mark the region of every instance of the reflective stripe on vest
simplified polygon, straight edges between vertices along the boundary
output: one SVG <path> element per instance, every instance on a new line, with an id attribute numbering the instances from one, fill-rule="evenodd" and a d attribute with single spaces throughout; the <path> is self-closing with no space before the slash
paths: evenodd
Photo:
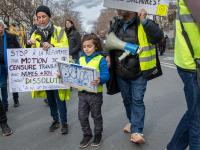
<path id="1" fill-rule="evenodd" d="M 79 64 L 83 66 L 95 68 L 97 71 L 98 73 L 100 70 L 99 66 L 101 59 L 104 57 L 102 55 L 98 55 L 93 58 L 87 63 L 85 60 L 86 59 L 85 56 L 80 57 L 79 62 L 81 63 Z M 97 88 L 97 92 L 103 92 L 103 86 L 102 85 L 98 85 Z"/>
<path id="2" fill-rule="evenodd" d="M 143 24 L 139 24 L 138 29 L 138 36 L 139 44 L 142 50 L 142 51 L 139 56 L 140 62 L 140 67 L 142 71 L 146 71 L 154 68 L 155 66 L 156 68 L 156 52 L 155 45 L 153 45 L 148 42 L 146 34 L 142 25 Z"/>
<path id="3" fill-rule="evenodd" d="M 70 46 L 68 44 L 67 36 L 65 34 L 64 29 L 59 28 L 61 27 L 54 26 L 54 31 L 50 39 L 51 43 L 49 43 L 54 45 L 55 43 L 57 44 L 59 43 L 60 45 L 56 47 L 66 47 Z M 32 48 L 39 48 L 41 46 L 39 41 L 41 41 L 42 37 L 41 39 L 41 35 L 37 34 L 36 34 L 35 30 L 31 36 L 31 38 L 39 42 L 36 42 L 36 44 L 32 45 Z M 62 38 L 66 38 L 66 42 L 64 46 L 63 41 L 62 42 L 63 45 L 60 44 L 60 42 Z M 65 35 L 65 37 L 62 36 Z"/>
<path id="4" fill-rule="evenodd" d="M 180 15 L 180 19 L 182 23 L 193 23 L 194 21 L 194 20 L 191 14 L 187 14 L 183 15 Z M 176 19 L 179 20 L 179 18 Z"/>
<path id="5" fill-rule="evenodd" d="M 57 38 L 57 42 L 60 43 L 60 41 L 65 31 L 64 29 L 61 29 L 59 36 Z"/>
<path id="6" fill-rule="evenodd" d="M 178 0 L 178 10 L 176 22 L 176 29 L 175 48 L 174 61 L 176 65 L 184 69 L 193 70 L 197 69 L 196 68 L 196 65 L 190 51 L 183 35 L 182 34 L 182 28 L 180 22 L 181 21 L 187 34 L 189 38 L 194 51 L 194 57 L 196 58 L 200 58 L 200 50 L 199 52 L 200 46 L 199 42 L 200 36 L 200 29 L 195 22 L 190 11 L 183 0 Z"/>

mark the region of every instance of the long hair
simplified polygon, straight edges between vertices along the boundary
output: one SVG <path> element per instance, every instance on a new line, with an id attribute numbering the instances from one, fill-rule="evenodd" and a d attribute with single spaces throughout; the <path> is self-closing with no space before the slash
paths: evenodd
<path id="1" fill-rule="evenodd" d="M 71 29 L 76 30 L 76 28 L 72 20 L 68 19 L 66 19 L 65 22 L 65 29 L 66 27 L 66 21 L 69 21 L 72 25 Z"/>
<path id="2" fill-rule="evenodd" d="M 92 40 L 94 45 L 95 45 L 96 51 L 102 51 L 101 41 L 99 37 L 94 33 L 89 33 L 91 34 L 85 34 L 82 39 L 81 44 L 83 50 L 83 44 L 85 41 Z"/>

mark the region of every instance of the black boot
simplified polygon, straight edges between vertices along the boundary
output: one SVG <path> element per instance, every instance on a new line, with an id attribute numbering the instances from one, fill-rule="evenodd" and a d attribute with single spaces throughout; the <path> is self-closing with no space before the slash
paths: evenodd
<path id="1" fill-rule="evenodd" d="M 18 99 L 14 99 L 14 105 L 12 106 L 16 107 L 19 107 L 19 100 Z"/>
<path id="2" fill-rule="evenodd" d="M 9 127 L 7 123 L 1 123 L 0 125 L 2 129 L 2 135 L 4 136 L 8 136 L 12 134 L 13 132 L 11 128 Z"/>
<path id="3" fill-rule="evenodd" d="M 48 99 L 45 99 L 43 100 L 45 104 L 50 105 L 48 103 Z"/>
<path id="4" fill-rule="evenodd" d="M 61 129 L 61 133 L 64 134 L 68 134 L 68 124 L 67 123 L 63 123 Z"/>
<path id="5" fill-rule="evenodd" d="M 91 138 L 92 140 L 92 135 L 84 135 L 82 141 L 80 143 L 79 147 L 81 148 L 85 148 L 89 146 L 90 142 Z"/>
<path id="6" fill-rule="evenodd" d="M 50 127 L 49 126 L 49 131 L 52 132 L 53 132 L 60 127 L 60 123 L 57 121 L 53 121 Z"/>
<path id="7" fill-rule="evenodd" d="M 91 146 L 95 147 L 99 146 L 102 138 L 102 134 L 95 134 L 94 139 L 91 145 Z"/>

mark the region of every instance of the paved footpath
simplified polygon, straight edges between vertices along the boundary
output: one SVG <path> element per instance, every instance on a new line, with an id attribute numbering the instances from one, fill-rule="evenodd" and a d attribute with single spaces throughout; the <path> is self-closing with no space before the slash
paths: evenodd
<path id="1" fill-rule="evenodd" d="M 88 147 L 87 150 L 160 150 L 164 150 L 166 145 L 171 137 L 182 114 L 185 109 L 185 104 L 184 95 L 182 90 L 183 86 L 177 74 L 177 71 L 172 67 L 168 67 L 167 63 L 172 63 L 172 55 L 166 54 L 161 57 L 161 62 L 164 62 L 162 67 L 164 74 L 160 77 L 149 82 L 148 83 L 147 91 L 145 95 L 146 113 L 144 135 L 146 139 L 146 144 L 140 146 L 132 143 L 129 141 L 130 135 L 122 132 L 123 127 L 127 121 L 125 114 L 125 112 L 120 94 L 112 96 L 104 94 L 104 102 L 102 110 L 103 112 L 104 126 L 104 130 L 102 144 L 96 148 Z M 79 150 L 79 143 L 82 137 L 80 126 L 77 115 L 77 97 L 75 93 L 73 93 L 71 101 L 67 103 L 68 111 L 69 135 L 61 135 L 59 130 L 53 133 L 47 132 L 52 120 L 49 113 L 49 107 L 40 99 L 32 100 L 29 93 L 20 93 L 20 108 L 13 108 L 13 102 L 10 95 L 9 98 L 9 102 L 10 104 L 8 114 L 7 112 L 9 125 L 13 128 L 14 132 L 13 136 L 6 137 L 0 136 L 0 150 Z M 90 124 L 93 124 L 92 119 Z"/>

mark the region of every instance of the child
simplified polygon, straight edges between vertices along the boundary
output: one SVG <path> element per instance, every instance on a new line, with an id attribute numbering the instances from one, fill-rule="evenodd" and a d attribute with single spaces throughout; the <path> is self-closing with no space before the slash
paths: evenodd
<path id="1" fill-rule="evenodd" d="M 92 143 L 91 146 L 98 146 L 100 143 L 102 137 L 103 125 L 103 121 L 101 111 L 101 107 L 103 103 L 103 87 L 102 85 L 109 79 L 109 75 L 108 68 L 105 58 L 100 54 L 101 47 L 101 43 L 99 38 L 93 33 L 91 34 L 85 35 L 82 40 L 82 44 L 83 54 L 79 59 L 79 64 L 83 66 L 86 66 L 96 68 L 96 70 L 100 73 L 100 77 L 99 77 L 91 83 L 92 85 L 97 86 L 97 93 L 94 93 L 86 91 L 79 91 L 78 96 L 79 96 L 79 100 L 78 113 L 79 118 L 83 133 L 83 138 L 81 142 L 80 143 L 80 148 L 86 148 L 89 144 L 89 143 L 93 136 L 92 131 L 90 127 L 89 120 L 89 114 L 91 111 L 91 116 L 94 120 L 94 138 Z"/>

